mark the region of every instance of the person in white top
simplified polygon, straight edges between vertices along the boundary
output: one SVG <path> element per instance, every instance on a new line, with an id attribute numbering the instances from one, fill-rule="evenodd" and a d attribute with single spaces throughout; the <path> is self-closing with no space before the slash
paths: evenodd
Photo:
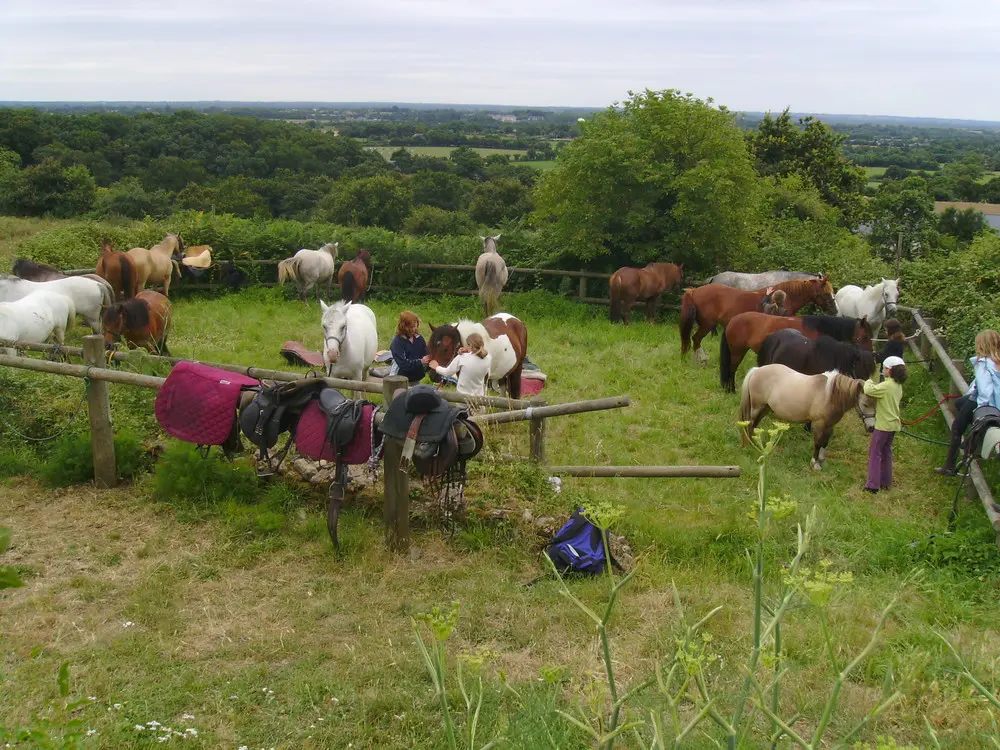
<path id="1" fill-rule="evenodd" d="M 484 339 L 478 334 L 470 334 L 467 339 L 467 347 L 462 347 L 457 355 L 447 367 L 441 366 L 435 361 L 428 363 L 441 377 L 451 377 L 458 371 L 457 393 L 473 396 L 485 396 L 485 381 L 489 374 L 491 366 L 491 356 L 486 349 Z"/>

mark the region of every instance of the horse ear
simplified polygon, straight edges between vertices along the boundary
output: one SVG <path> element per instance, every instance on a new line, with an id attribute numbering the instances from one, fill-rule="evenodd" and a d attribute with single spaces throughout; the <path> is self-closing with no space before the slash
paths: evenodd
<path id="1" fill-rule="evenodd" d="M 324 301 L 320 300 L 321 310 L 325 313 L 329 308 L 329 307 Z"/>
<path id="2" fill-rule="evenodd" d="M 496 234 L 498 235 L 493 236 L 494 241 L 499 241 L 500 237 L 501 237 L 501 233 Z"/>
<path id="3" fill-rule="evenodd" d="M 486 238 L 485 236 L 479 236 L 480 239 L 484 242 L 485 242 Z"/>

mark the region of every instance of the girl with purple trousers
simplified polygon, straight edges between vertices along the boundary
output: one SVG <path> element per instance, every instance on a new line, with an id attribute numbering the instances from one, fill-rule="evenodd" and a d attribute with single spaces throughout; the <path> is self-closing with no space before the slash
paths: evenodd
<path id="1" fill-rule="evenodd" d="M 882 363 L 885 378 L 880 384 L 869 378 L 864 385 L 864 393 L 876 401 L 876 418 L 869 451 L 868 476 L 865 488 L 866 492 L 874 493 L 891 487 L 893 470 L 892 445 L 896 433 L 901 430 L 900 405 L 902 394 L 902 384 L 907 378 L 907 371 L 903 358 L 896 356 L 888 356 Z"/>

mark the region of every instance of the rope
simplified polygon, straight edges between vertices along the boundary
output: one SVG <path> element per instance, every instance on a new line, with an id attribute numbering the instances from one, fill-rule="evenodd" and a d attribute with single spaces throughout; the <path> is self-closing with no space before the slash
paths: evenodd
<path id="1" fill-rule="evenodd" d="M 901 420 L 901 424 L 905 426 L 912 426 L 922 421 L 930 416 L 942 406 L 948 400 L 959 398 L 957 395 L 950 394 L 945 396 L 933 407 L 917 419 L 910 421 L 905 421 Z"/>
<path id="2" fill-rule="evenodd" d="M 65 425 L 57 432 L 52 435 L 40 438 L 32 437 L 21 432 L 12 426 L 3 416 L 3 412 L 0 410 L 0 421 L 6 429 L 21 439 L 33 442 L 45 442 L 59 437 L 66 433 L 69 428 L 73 424 L 80 413 L 87 396 L 87 387 L 90 382 L 89 378 L 85 376 L 84 381 L 85 386 L 80 400 L 73 414 Z"/>
<path id="3" fill-rule="evenodd" d="M 939 445 L 948 446 L 950 443 L 947 441 L 942 441 L 929 438 L 904 430 L 900 430 L 901 434 L 921 440 L 932 444 Z M 904 422 L 903 424 L 908 424 Z"/>

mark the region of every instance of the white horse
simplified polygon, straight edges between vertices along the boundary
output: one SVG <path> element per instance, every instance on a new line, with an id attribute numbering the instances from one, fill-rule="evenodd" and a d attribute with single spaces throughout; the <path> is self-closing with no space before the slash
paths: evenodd
<path id="1" fill-rule="evenodd" d="M 326 364 L 327 376 L 353 380 L 364 380 L 377 351 L 378 342 L 375 313 L 367 306 L 347 301 L 340 301 L 328 306 L 320 299 L 322 314 L 321 322 L 324 332 L 323 359 Z"/>
<path id="2" fill-rule="evenodd" d="M 879 284 L 862 288 L 850 284 L 838 290 L 835 296 L 839 317 L 866 318 L 872 328 L 872 336 L 877 337 L 884 319 L 896 315 L 899 295 L 898 279 L 892 280 L 883 278 Z"/>
<path id="3" fill-rule="evenodd" d="M 76 313 L 72 300 L 68 297 L 50 290 L 39 290 L 14 301 L 0 303 L 0 340 L 21 341 L 32 343 L 44 343 L 53 336 L 57 345 L 63 345 L 66 329 L 72 325 Z M 14 350 L 6 348 L 7 354 L 15 354 Z"/>
<path id="4" fill-rule="evenodd" d="M 475 274 L 479 296 L 483 306 L 485 316 L 490 317 L 498 308 L 500 295 L 508 279 L 508 269 L 504 260 L 497 252 L 497 242 L 500 238 L 500 234 L 489 237 L 480 237 L 483 241 L 483 250 L 477 260 Z"/>
<path id="5" fill-rule="evenodd" d="M 9 302 L 21 299 L 37 291 L 48 290 L 67 297 L 72 301 L 75 313 L 81 316 L 94 333 L 101 333 L 101 317 L 103 308 L 114 303 L 114 293 L 109 284 L 82 277 L 70 277 L 43 282 L 33 282 L 0 273 L 0 302 Z"/>
<path id="6" fill-rule="evenodd" d="M 303 302 L 307 302 L 307 292 L 315 286 L 318 301 L 320 296 L 319 282 L 327 281 L 327 297 L 329 297 L 333 278 L 339 243 L 335 242 L 323 245 L 319 250 L 301 249 L 291 258 L 281 261 L 278 265 L 278 277 L 279 285 L 284 285 L 286 280 L 293 281 L 296 285 Z"/>
<path id="7" fill-rule="evenodd" d="M 511 341 L 507 335 L 502 335 L 496 338 L 492 338 L 483 324 L 466 319 L 461 319 L 455 325 L 459 332 L 463 346 L 467 345 L 468 336 L 474 333 L 478 333 L 485 343 L 485 347 L 491 356 L 491 365 L 489 375 L 489 379 L 494 387 L 498 387 L 499 380 L 512 370 L 517 362 L 517 356 Z M 514 317 L 504 313 L 498 313 L 495 317 Z"/>

